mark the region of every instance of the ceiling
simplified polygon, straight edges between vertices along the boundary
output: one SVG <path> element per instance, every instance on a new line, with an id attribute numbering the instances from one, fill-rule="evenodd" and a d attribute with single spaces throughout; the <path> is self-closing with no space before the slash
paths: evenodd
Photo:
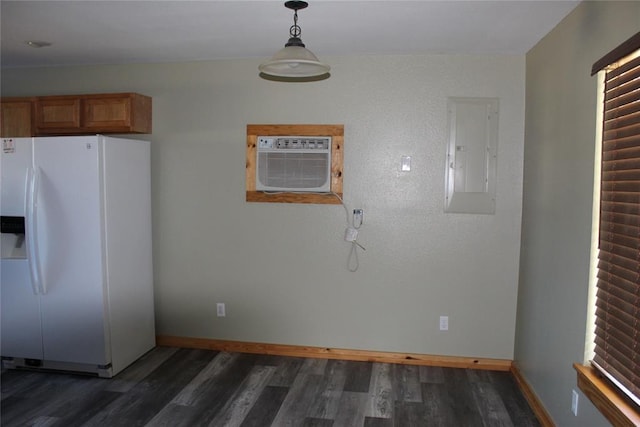
<path id="1" fill-rule="evenodd" d="M 1 0 L 0 5 L 0 63 L 3 68 L 65 65 L 170 62 L 254 57 L 267 59 L 284 45 L 289 36 L 289 28 L 293 23 L 293 12 L 285 8 L 283 1 L 264 0 L 260 1 L 186 1 L 61 1 Z M 579 0 L 556 0 L 442 1 L 426 0 L 400 1 L 310 0 L 308 8 L 298 12 L 303 41 L 319 58 L 334 55 L 389 54 L 524 54 L 552 29 L 578 4 Z M 25 43 L 30 40 L 50 42 L 51 46 L 34 49 Z"/>

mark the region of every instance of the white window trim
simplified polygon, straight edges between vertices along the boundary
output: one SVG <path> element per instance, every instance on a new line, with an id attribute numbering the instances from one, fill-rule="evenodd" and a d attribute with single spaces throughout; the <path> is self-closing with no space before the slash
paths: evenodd
<path id="1" fill-rule="evenodd" d="M 597 274 L 599 234 L 600 209 L 601 172 L 602 150 L 603 116 L 604 112 L 604 91 L 606 70 L 600 70 L 596 76 L 597 83 L 596 116 L 595 147 L 593 185 L 592 222 L 591 237 L 590 260 L 588 301 L 587 311 L 586 329 L 583 364 L 588 365 L 595 355 L 595 320 L 597 285 Z"/>

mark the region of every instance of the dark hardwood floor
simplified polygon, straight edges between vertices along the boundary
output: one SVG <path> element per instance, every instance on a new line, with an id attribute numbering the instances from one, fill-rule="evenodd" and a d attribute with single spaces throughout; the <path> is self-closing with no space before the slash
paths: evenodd
<path id="1" fill-rule="evenodd" d="M 450 426 L 540 426 L 509 372 L 501 372 L 320 359 L 311 359 L 158 347 L 111 380 L 73 374 L 7 370 L 1 376 L 2 399 L 0 406 L 1 426 L 230 426 L 315 426 L 319 427 L 358 426 L 373 427 Z"/>

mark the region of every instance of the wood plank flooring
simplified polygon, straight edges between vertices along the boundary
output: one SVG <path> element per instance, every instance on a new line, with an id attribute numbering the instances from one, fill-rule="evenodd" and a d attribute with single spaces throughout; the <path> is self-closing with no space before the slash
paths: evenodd
<path id="1" fill-rule="evenodd" d="M 157 347 L 113 379 L 104 379 L 74 374 L 7 370 L 1 376 L 0 425 L 5 426 L 162 426 L 319 427 L 506 426 L 524 427 L 540 426 L 509 372 L 503 372 L 320 359 L 313 359 L 221 352 L 206 350 Z"/>

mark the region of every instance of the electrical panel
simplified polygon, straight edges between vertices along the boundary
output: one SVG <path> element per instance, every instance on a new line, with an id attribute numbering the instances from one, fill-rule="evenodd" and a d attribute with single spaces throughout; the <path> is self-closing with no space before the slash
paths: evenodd
<path id="1" fill-rule="evenodd" d="M 455 213 L 494 214 L 496 205 L 496 183 L 498 128 L 498 98 L 448 98 L 448 146 L 446 160 L 446 170 L 445 213 Z"/>

